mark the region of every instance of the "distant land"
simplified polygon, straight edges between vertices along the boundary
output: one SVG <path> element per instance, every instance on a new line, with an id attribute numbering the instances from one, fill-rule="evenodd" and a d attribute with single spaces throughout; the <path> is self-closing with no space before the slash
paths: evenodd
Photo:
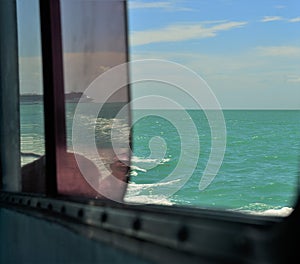
<path id="1" fill-rule="evenodd" d="M 84 93 L 80 92 L 73 92 L 69 93 L 66 93 L 65 96 L 65 101 L 68 102 L 72 102 L 77 103 L 81 98 L 81 102 L 93 102 L 93 99 L 85 95 Z M 43 101 L 43 95 L 39 94 L 21 94 L 20 97 L 20 102 L 23 103 L 39 103 Z"/>

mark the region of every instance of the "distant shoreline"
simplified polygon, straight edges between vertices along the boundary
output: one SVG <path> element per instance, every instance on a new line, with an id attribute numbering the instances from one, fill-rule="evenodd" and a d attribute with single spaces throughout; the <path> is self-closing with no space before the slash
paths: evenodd
<path id="1" fill-rule="evenodd" d="M 83 93 L 81 92 L 73 92 L 69 93 L 66 93 L 65 96 L 65 101 L 68 102 L 79 102 L 80 99 L 83 102 L 93 102 L 93 99 L 90 98 Z M 43 102 L 43 95 L 41 94 L 21 94 L 20 97 L 20 102 L 23 103 L 38 103 Z"/>

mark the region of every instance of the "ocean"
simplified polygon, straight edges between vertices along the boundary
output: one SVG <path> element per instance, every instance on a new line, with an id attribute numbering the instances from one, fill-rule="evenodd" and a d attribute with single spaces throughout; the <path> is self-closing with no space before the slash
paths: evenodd
<path id="1" fill-rule="evenodd" d="M 299 141 L 300 137 L 299 123 L 300 119 L 300 111 L 296 110 L 223 110 L 226 126 L 226 148 L 220 168 L 208 186 L 202 190 L 199 189 L 199 184 L 209 160 L 212 146 L 211 130 L 205 112 L 198 110 L 132 110 L 133 120 L 137 120 L 132 127 L 132 164 L 130 181 L 125 198 L 125 202 L 177 205 L 231 210 L 261 214 L 287 215 L 291 211 L 296 201 L 298 192 Z M 43 106 L 39 103 L 23 103 L 20 110 L 21 116 L 21 152 L 26 153 L 44 154 Z M 68 146 L 72 147 L 72 123 L 76 103 L 67 103 L 66 108 L 67 136 Z M 22 165 L 29 162 L 34 158 L 29 155 L 22 155 Z M 185 126 L 187 121 L 192 123 L 196 129 L 196 134 L 190 128 Z M 104 124 L 108 127 L 111 123 L 108 117 Z M 199 152 L 195 151 L 196 146 L 200 146 Z"/>

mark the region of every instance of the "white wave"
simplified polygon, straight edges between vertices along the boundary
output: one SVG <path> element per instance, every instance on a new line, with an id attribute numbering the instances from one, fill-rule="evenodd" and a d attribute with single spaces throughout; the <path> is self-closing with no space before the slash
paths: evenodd
<path id="1" fill-rule="evenodd" d="M 131 168 L 133 170 L 142 171 L 143 172 L 147 172 L 147 170 L 134 165 L 132 165 Z"/>
<path id="2" fill-rule="evenodd" d="M 147 172 L 147 171 L 165 163 L 170 161 L 170 158 L 148 158 L 133 156 L 131 159 L 132 166 L 130 167 L 134 170 L 142 171 L 143 172 Z"/>
<path id="3" fill-rule="evenodd" d="M 139 175 L 138 174 L 136 171 L 131 171 L 130 173 L 130 177 L 131 176 L 135 177 Z"/>
<path id="4" fill-rule="evenodd" d="M 291 214 L 294 209 L 289 207 L 281 207 L 283 208 L 269 209 L 261 211 L 245 210 L 237 210 L 243 213 L 255 215 L 273 216 L 285 217 Z"/>
<path id="5" fill-rule="evenodd" d="M 131 159 L 132 163 L 136 164 L 143 163 L 157 163 L 162 164 L 170 161 L 170 158 L 164 158 L 160 160 L 159 159 L 147 158 L 146 158 L 134 156 Z"/>
<path id="6" fill-rule="evenodd" d="M 142 204 L 156 204 L 167 205 L 171 205 L 173 204 L 167 197 L 163 195 L 159 195 L 143 194 L 144 191 L 151 193 L 151 191 L 155 188 L 159 186 L 164 186 L 173 185 L 182 179 L 177 179 L 171 181 L 165 182 L 161 182 L 150 184 L 143 184 L 129 183 L 127 188 L 127 192 L 125 198 L 123 199 L 127 202 Z"/>
<path id="7" fill-rule="evenodd" d="M 173 184 L 178 182 L 182 180 L 180 179 L 176 179 L 171 181 L 165 182 L 160 182 L 149 184 L 145 184 L 129 183 L 128 186 L 129 190 L 139 189 L 152 188 L 154 187 L 161 186 L 173 185 Z"/>
<path id="8" fill-rule="evenodd" d="M 173 203 L 163 196 L 158 196 L 150 195 L 152 196 L 144 195 L 138 195 L 140 196 L 135 196 L 125 197 L 124 201 L 127 203 L 142 204 L 148 204 L 165 205 L 173 205 Z"/>
<path id="9" fill-rule="evenodd" d="M 287 207 L 281 207 L 283 208 L 275 209 L 270 209 L 263 211 L 257 212 L 253 212 L 253 214 L 263 215 L 270 216 L 281 216 L 283 217 L 288 216 L 291 212 L 292 214 L 293 208 Z"/>

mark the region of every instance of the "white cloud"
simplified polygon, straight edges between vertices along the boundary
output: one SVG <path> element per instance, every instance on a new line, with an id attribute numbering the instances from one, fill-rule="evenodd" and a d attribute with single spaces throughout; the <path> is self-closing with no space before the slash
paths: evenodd
<path id="1" fill-rule="evenodd" d="M 300 22 L 300 17 L 296 17 L 296 18 L 289 19 L 288 21 L 293 23 L 296 22 Z"/>
<path id="2" fill-rule="evenodd" d="M 171 10 L 176 11 L 190 11 L 193 9 L 182 7 L 178 7 L 174 5 L 174 2 L 168 1 L 170 2 L 164 1 L 159 1 L 147 2 L 133 1 L 129 1 L 128 4 L 129 9 L 142 9 L 155 8 Z"/>
<path id="3" fill-rule="evenodd" d="M 284 5 L 278 5 L 274 7 L 277 9 L 283 9 L 287 7 Z"/>
<path id="4" fill-rule="evenodd" d="M 291 83 L 300 83 L 300 76 L 292 75 L 293 76 L 288 76 L 288 80 L 287 81 Z"/>
<path id="5" fill-rule="evenodd" d="M 264 16 L 263 19 L 259 20 L 262 22 L 267 22 L 276 21 L 283 20 L 283 18 L 279 16 Z"/>
<path id="6" fill-rule="evenodd" d="M 270 46 L 268 47 L 257 47 L 256 49 L 259 51 L 260 55 L 267 56 L 298 56 L 296 57 L 300 56 L 300 47 L 298 46 Z"/>
<path id="7" fill-rule="evenodd" d="M 265 22 L 280 21 L 285 21 L 293 23 L 298 22 L 300 22 L 300 17 L 291 18 L 291 19 L 284 18 L 280 16 L 267 16 L 263 17 L 260 21 L 261 22 Z"/>
<path id="8" fill-rule="evenodd" d="M 150 8 L 167 8 L 171 7 L 171 3 L 169 2 L 158 2 L 160 1 L 154 2 L 143 2 L 133 1 L 129 1 L 128 4 L 129 8 L 132 9 Z"/>
<path id="9" fill-rule="evenodd" d="M 225 22 L 209 27 L 205 27 L 202 23 L 196 24 L 181 24 L 171 25 L 160 29 L 154 30 L 134 31 L 131 36 L 131 45 L 135 46 L 153 43 L 164 42 L 172 42 L 183 41 L 187 40 L 204 38 L 215 37 L 219 31 L 224 31 L 244 26 L 248 22 Z"/>

